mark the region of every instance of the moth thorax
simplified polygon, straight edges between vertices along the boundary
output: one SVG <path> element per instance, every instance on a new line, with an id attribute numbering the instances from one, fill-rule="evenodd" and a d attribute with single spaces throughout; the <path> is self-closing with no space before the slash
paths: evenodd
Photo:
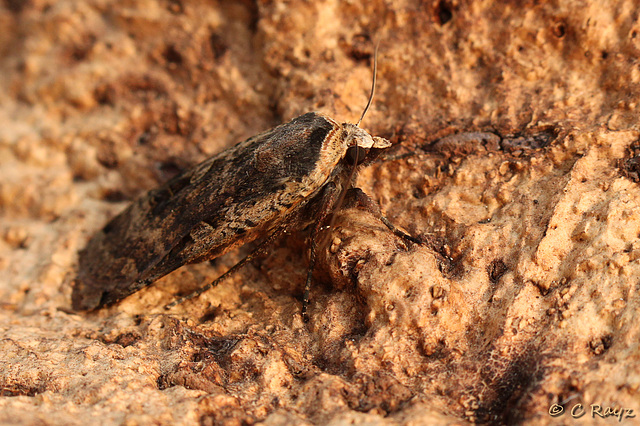
<path id="1" fill-rule="evenodd" d="M 376 137 L 372 137 L 369 133 L 355 125 L 348 123 L 344 123 L 343 125 L 346 131 L 345 142 L 347 148 L 345 157 L 350 164 L 359 164 L 366 158 L 368 153 L 371 148 L 387 148 L 392 144 L 383 138 Z"/>
<path id="2" fill-rule="evenodd" d="M 365 149 L 371 149 L 374 145 L 374 141 L 370 134 L 364 130 L 350 123 L 344 123 L 343 125 L 346 131 L 345 142 L 347 148 L 358 147 Z"/>

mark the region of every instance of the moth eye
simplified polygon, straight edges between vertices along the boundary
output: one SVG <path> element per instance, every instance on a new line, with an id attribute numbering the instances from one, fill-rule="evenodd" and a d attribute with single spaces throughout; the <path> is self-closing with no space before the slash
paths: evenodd
<path id="1" fill-rule="evenodd" d="M 361 164 L 365 160 L 368 150 L 359 146 L 355 146 L 353 147 L 349 147 L 347 150 L 345 158 L 346 158 L 348 163 L 352 165 L 355 164 Z"/>

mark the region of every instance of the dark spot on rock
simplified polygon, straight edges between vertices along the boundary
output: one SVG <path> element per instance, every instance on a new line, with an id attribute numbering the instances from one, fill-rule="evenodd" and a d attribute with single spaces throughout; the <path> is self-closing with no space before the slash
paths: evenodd
<path id="1" fill-rule="evenodd" d="M 143 146 L 149 144 L 149 142 L 153 139 L 153 135 L 152 132 L 148 131 L 144 131 L 138 136 L 137 143 L 138 145 L 142 145 Z"/>
<path id="2" fill-rule="evenodd" d="M 598 338 L 594 339 L 590 341 L 589 346 L 595 355 L 600 355 L 604 353 L 611 347 L 613 339 L 612 335 L 608 334 Z"/>
<path id="3" fill-rule="evenodd" d="M 566 27 L 564 23 L 565 22 L 558 22 L 553 28 L 553 34 L 558 38 L 563 38 L 566 34 Z"/>
<path id="4" fill-rule="evenodd" d="M 116 97 L 116 91 L 114 87 L 110 84 L 102 84 L 95 87 L 93 95 L 95 100 L 101 105 L 113 105 Z"/>
<path id="5" fill-rule="evenodd" d="M 15 384 L 4 384 L 0 389 L 0 396 L 5 397 L 24 396 L 28 396 L 32 397 L 38 395 L 46 390 L 44 385 L 32 384 L 23 384 L 17 383 Z"/>
<path id="6" fill-rule="evenodd" d="M 98 163 L 108 169 L 114 169 L 118 166 L 119 162 L 117 157 L 115 153 L 109 149 L 104 149 L 103 151 L 98 153 L 97 158 Z"/>
<path id="7" fill-rule="evenodd" d="M 30 0 L 5 0 L 5 5 L 7 9 L 16 14 L 20 13 L 24 8 L 30 4 Z"/>
<path id="8" fill-rule="evenodd" d="M 105 191 L 102 195 L 102 199 L 105 201 L 115 203 L 125 201 L 127 200 L 127 198 L 123 191 L 112 189 L 110 189 Z"/>
<path id="9" fill-rule="evenodd" d="M 216 60 L 221 58 L 228 51 L 229 47 L 224 41 L 220 35 L 212 33 L 209 38 L 209 43 L 213 56 Z"/>
<path id="10" fill-rule="evenodd" d="M 168 9 L 171 13 L 176 14 L 180 14 L 184 13 L 184 7 L 181 1 L 179 0 L 170 0 L 168 3 Z"/>
<path id="11" fill-rule="evenodd" d="M 439 1 L 435 7 L 435 14 L 436 22 L 441 25 L 445 24 L 451 20 L 453 16 L 452 9 L 451 5 L 444 1 Z"/>
<path id="12" fill-rule="evenodd" d="M 133 332 L 127 332 L 117 336 L 112 342 L 113 343 L 126 347 L 130 346 L 134 344 L 141 339 L 140 334 Z"/>
<path id="13" fill-rule="evenodd" d="M 484 379 L 480 382 L 489 389 L 483 393 L 483 397 L 478 407 L 475 411 L 477 422 L 481 424 L 517 424 L 521 423 L 523 416 L 522 404 L 530 397 L 531 393 L 543 378 L 545 372 L 541 365 L 540 353 L 534 348 L 528 348 L 521 356 L 505 364 L 487 362 L 481 374 Z"/>
<path id="14" fill-rule="evenodd" d="M 618 167 L 622 175 L 636 183 L 640 183 L 640 140 L 639 140 L 632 143 L 627 149 L 627 153 L 625 157 L 618 162 Z"/>
<path id="15" fill-rule="evenodd" d="M 205 339 L 202 341 L 192 340 L 194 345 L 201 346 L 201 349 L 193 354 L 191 360 L 194 362 L 205 362 L 213 360 L 224 364 L 223 359 L 231 353 L 241 339 L 234 337 L 228 338 L 215 338 Z"/>
<path id="16" fill-rule="evenodd" d="M 352 39 L 350 43 L 346 44 L 346 52 L 349 56 L 355 60 L 360 61 L 369 61 L 373 55 L 373 51 L 374 47 L 371 41 L 371 37 L 366 34 L 356 34 Z"/>
<path id="17" fill-rule="evenodd" d="M 502 259 L 495 259 L 488 265 L 487 270 L 489 277 L 490 281 L 495 285 L 499 280 L 508 270 L 508 268 Z"/>
<path id="18" fill-rule="evenodd" d="M 183 59 L 182 54 L 175 48 L 176 47 L 172 45 L 166 47 L 163 53 L 163 58 L 170 64 L 181 65 L 183 61 Z"/>
<path id="19" fill-rule="evenodd" d="M 509 136 L 502 139 L 500 143 L 500 148 L 504 151 L 511 153 L 522 150 L 527 151 L 540 149 L 549 146 L 557 136 L 557 132 L 555 128 L 549 128 L 547 129 L 539 130 L 535 133 Z"/>
<path id="20" fill-rule="evenodd" d="M 96 36 L 92 35 L 87 35 L 80 43 L 73 46 L 70 50 L 70 57 L 73 62 L 79 62 L 87 58 L 93 47 L 96 41 Z"/>

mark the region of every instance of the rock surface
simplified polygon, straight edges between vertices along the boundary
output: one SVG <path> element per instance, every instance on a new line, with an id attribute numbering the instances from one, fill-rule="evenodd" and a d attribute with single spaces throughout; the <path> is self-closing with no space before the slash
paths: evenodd
<path id="1" fill-rule="evenodd" d="M 640 140 L 637 121 L 640 92 L 640 23 L 636 1 L 499 2 L 487 1 L 210 1 L 84 1 L 6 0 L 0 7 L 0 173 L 0 424 L 245 423 L 402 423 L 445 424 L 472 422 L 556 424 L 549 411 L 564 405 L 563 422 L 579 403 L 592 418 L 591 405 L 640 411 Z M 241 258 L 247 247 L 206 264 L 186 266 L 112 307 L 91 313 L 70 312 L 72 282 L 77 270 L 77 253 L 94 233 L 138 195 L 226 147 L 305 112 L 316 109 L 344 121 L 356 122 L 367 99 L 373 46 L 380 40 L 377 95 L 362 127 L 395 143 L 382 160 L 360 172 L 357 184 L 377 201 L 392 222 L 426 243 L 410 245 L 389 232 L 373 215 L 357 208 L 343 209 L 324 236 L 307 325 L 300 318 L 300 299 L 307 266 L 307 232 L 294 232 L 278 241 L 268 253 L 213 290 L 166 313 L 162 305 L 217 276 Z"/>

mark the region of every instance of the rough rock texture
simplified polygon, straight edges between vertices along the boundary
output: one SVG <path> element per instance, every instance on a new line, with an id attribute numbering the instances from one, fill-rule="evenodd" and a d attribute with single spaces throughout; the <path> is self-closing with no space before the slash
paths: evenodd
<path id="1" fill-rule="evenodd" d="M 567 413 L 581 402 L 591 418 L 590 405 L 640 410 L 640 136 L 637 122 L 640 93 L 640 17 L 635 0 L 603 1 L 304 1 L 86 1 L 6 0 L 0 4 L 0 248 L 0 423 L 34 424 L 255 423 L 413 423 L 442 424 L 473 422 L 554 424 L 549 407 L 562 402 Z M 341 210 L 333 229 L 325 232 L 307 325 L 300 318 L 300 300 L 307 262 L 305 232 L 293 232 L 274 245 L 270 252 L 215 289 L 165 314 L 162 305 L 217 276 L 241 257 L 246 248 L 210 263 L 185 267 L 111 308 L 89 313 L 70 313 L 71 284 L 77 269 L 77 252 L 95 232 L 137 195 L 223 148 L 307 111 L 317 109 L 343 121 L 356 121 L 367 99 L 373 45 L 381 40 L 377 96 L 362 126 L 396 144 L 382 161 L 361 172 L 358 185 L 377 200 L 391 221 L 426 242 L 411 246 L 393 235 L 372 215 L 356 208 Z"/>

